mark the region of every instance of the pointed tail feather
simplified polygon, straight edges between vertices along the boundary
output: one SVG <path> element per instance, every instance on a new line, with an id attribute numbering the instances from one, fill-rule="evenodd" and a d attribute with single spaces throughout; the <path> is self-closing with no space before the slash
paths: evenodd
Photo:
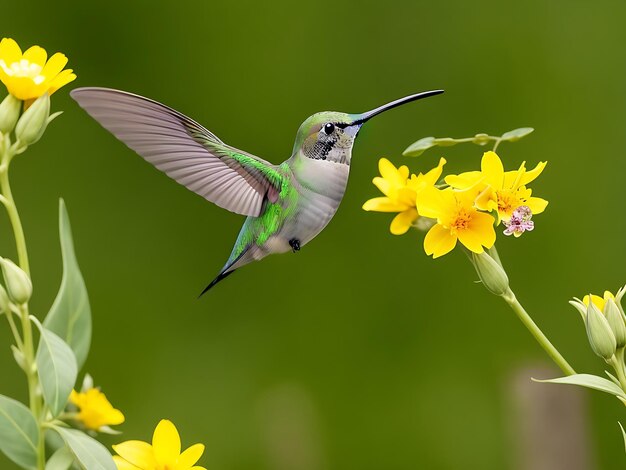
<path id="1" fill-rule="evenodd" d="M 229 276 L 231 274 L 235 272 L 235 270 L 231 270 L 231 271 L 224 272 L 224 271 L 220 272 L 216 278 L 202 291 L 198 297 L 198 299 L 204 295 L 205 293 L 222 280 Z"/>

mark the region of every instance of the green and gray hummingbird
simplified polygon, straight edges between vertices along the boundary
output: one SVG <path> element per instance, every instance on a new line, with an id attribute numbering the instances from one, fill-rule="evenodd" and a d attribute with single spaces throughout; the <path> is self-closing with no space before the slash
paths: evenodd
<path id="1" fill-rule="evenodd" d="M 277 166 L 251 154 L 228 145 L 198 123 L 173 109 L 148 98 L 113 89 L 89 87 L 72 90 L 71 96 L 100 124 L 146 160 L 178 182 L 213 203 L 232 212 L 247 216 L 228 260 L 217 276 L 204 290 L 201 295 L 238 268 L 272 254 L 299 250 L 323 230 L 335 214 L 346 190 L 354 141 L 362 125 L 376 115 L 406 103 L 442 93 L 443 89 L 428 91 L 401 98 L 362 114 L 351 114 L 336 112 L 320 112 L 306 119 L 298 130 L 291 157 Z"/>

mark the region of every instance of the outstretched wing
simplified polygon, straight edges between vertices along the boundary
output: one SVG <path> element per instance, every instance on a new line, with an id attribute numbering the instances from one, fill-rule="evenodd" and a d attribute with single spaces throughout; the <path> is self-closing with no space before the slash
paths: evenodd
<path id="1" fill-rule="evenodd" d="M 195 121 L 164 105 L 144 97 L 113 89 L 88 87 L 75 89 L 70 95 L 96 120 L 125 144 L 174 180 L 218 206 L 239 214 L 253 216 L 259 216 L 265 198 L 275 201 L 280 191 L 282 177 L 275 166 L 257 157 L 229 146 Z"/>

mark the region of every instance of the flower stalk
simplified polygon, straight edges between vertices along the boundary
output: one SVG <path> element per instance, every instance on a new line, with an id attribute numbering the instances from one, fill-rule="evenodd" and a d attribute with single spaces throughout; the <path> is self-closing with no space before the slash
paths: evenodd
<path id="1" fill-rule="evenodd" d="M 516 314 L 520 320 L 539 344 L 561 370 L 567 375 L 573 375 L 577 373 L 572 367 L 554 346 L 530 316 L 518 300 L 513 291 L 509 287 L 506 293 L 502 297 L 504 300 Z"/>

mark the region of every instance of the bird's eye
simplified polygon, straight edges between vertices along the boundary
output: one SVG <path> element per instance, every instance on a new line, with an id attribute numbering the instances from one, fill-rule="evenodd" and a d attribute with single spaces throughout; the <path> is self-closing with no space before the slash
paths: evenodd
<path id="1" fill-rule="evenodd" d="M 323 128 L 325 133 L 325 134 L 329 135 L 333 133 L 335 129 L 335 125 L 332 123 L 326 123 Z"/>

